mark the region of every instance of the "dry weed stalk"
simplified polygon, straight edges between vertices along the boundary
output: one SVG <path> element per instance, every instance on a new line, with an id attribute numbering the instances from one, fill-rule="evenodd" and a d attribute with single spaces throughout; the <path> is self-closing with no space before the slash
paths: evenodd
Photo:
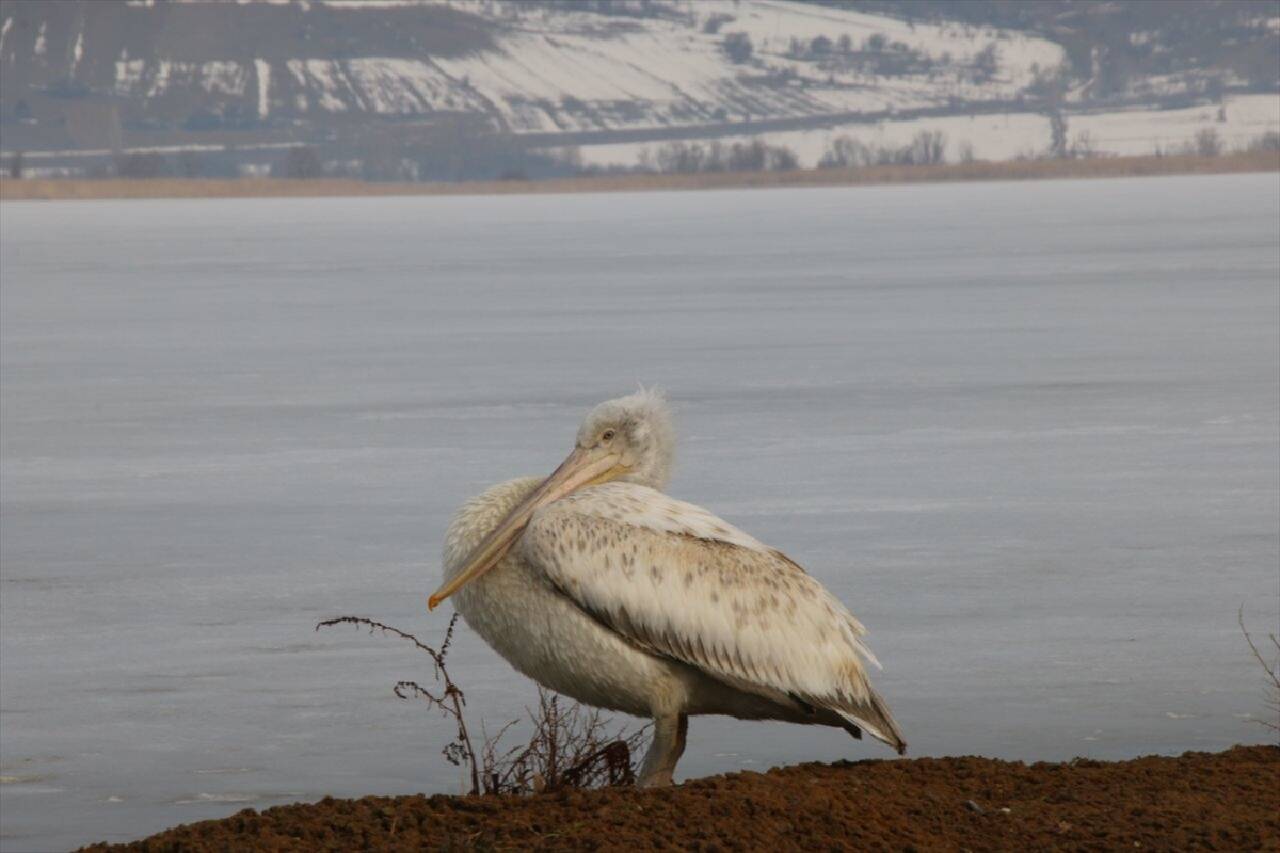
<path id="1" fill-rule="evenodd" d="M 1267 661 L 1253 640 L 1244 623 L 1242 604 L 1238 612 L 1238 621 L 1247 643 L 1253 655 L 1259 662 L 1271 683 L 1265 703 L 1274 715 L 1275 722 L 1264 720 L 1258 720 L 1254 721 L 1280 734 L 1280 640 L 1274 632 L 1267 635 L 1277 652 L 1277 663 L 1272 664 Z"/>
<path id="2" fill-rule="evenodd" d="M 647 727 L 631 732 L 624 729 L 609 732 L 609 722 L 598 709 L 588 709 L 574 702 L 562 708 L 560 696 L 539 687 L 539 705 L 527 713 L 534 730 L 528 742 L 499 753 L 498 746 L 503 736 L 514 723 L 508 723 L 492 738 L 486 737 L 482 760 L 486 793 L 522 793 L 565 788 L 593 788 L 635 784 L 635 774 L 631 757 L 638 751 Z"/>
<path id="3" fill-rule="evenodd" d="M 367 618 L 350 616 L 337 617 L 317 623 L 316 629 L 342 624 L 349 624 L 368 627 L 371 633 L 379 631 L 408 640 L 430 657 L 433 663 L 434 675 L 437 682 L 443 680 L 444 688 L 442 692 L 436 693 L 424 688 L 416 682 L 403 680 L 396 683 L 393 689 L 398 698 L 422 698 L 432 707 L 453 718 L 458 726 L 455 739 L 447 744 L 442 751 L 446 759 L 455 766 L 469 765 L 471 780 L 471 794 L 479 793 L 480 787 L 476 754 L 464 719 L 465 694 L 452 680 L 445 665 L 445 660 L 459 616 L 455 612 L 448 625 L 444 639 L 438 651 L 418 640 L 415 636 L 401 630 Z"/>
<path id="4" fill-rule="evenodd" d="M 445 661 L 459 616 L 453 614 L 439 650 L 421 642 L 412 634 L 365 617 L 341 616 L 319 622 L 315 629 L 342 624 L 361 626 L 408 640 L 432 659 L 434 680 L 443 683 L 443 689 L 431 690 L 412 680 L 400 680 L 392 689 L 402 699 L 420 698 L 456 722 L 457 735 L 441 752 L 452 765 L 468 767 L 471 779 L 471 794 L 529 793 L 566 788 L 587 788 L 635 784 L 633 757 L 641 744 L 645 728 L 629 733 L 623 727 L 611 733 L 608 720 L 596 709 L 587 709 L 575 702 L 563 709 L 560 697 L 540 687 L 538 707 L 527 712 L 535 730 L 527 743 L 499 752 L 499 743 L 517 721 L 508 722 L 491 738 L 482 730 L 483 744 L 477 752 L 464 717 L 465 695 L 449 675 Z"/>

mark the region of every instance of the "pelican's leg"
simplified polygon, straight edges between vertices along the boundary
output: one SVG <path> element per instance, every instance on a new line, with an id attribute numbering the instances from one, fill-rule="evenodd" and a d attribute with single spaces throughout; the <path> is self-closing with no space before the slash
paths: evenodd
<path id="1" fill-rule="evenodd" d="M 685 748 L 688 725 L 688 715 L 683 713 L 663 714 L 654 718 L 654 736 L 641 768 L 638 783 L 639 787 L 663 787 L 672 785 L 674 769 Z"/>

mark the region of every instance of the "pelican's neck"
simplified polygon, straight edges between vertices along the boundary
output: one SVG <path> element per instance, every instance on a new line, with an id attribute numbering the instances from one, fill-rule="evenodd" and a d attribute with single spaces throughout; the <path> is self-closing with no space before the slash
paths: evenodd
<path id="1" fill-rule="evenodd" d="M 443 573 L 446 581 L 461 571 L 470 556 L 485 537 L 495 529 L 507 515 L 537 487 L 543 478 L 535 477 L 522 477 L 497 484 L 467 501 L 455 515 L 446 532 L 443 559 Z"/>

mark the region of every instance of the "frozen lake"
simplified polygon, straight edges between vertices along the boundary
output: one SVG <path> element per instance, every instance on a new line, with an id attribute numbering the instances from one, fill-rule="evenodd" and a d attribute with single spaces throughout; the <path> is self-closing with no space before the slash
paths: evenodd
<path id="1" fill-rule="evenodd" d="M 5 203 L 0 210 L 0 650 L 0 848 L 26 851 L 137 837 L 173 824 L 320 796 L 458 790 L 459 774 L 440 757 L 449 723 L 390 694 L 396 678 L 430 678 L 424 660 L 400 642 L 347 629 L 313 632 L 317 619 L 355 612 L 438 639 L 451 608 L 426 613 L 446 521 L 458 503 L 499 479 L 549 471 L 565 454 L 583 411 L 644 381 L 669 389 L 682 440 L 672 494 L 702 504 L 798 560 L 852 606 L 886 668 L 876 679 L 917 754 L 975 753 L 1032 760 L 1217 749 L 1262 740 L 1263 682 L 1235 623 L 1241 602 L 1256 634 L 1276 629 L 1280 589 L 1280 175 L 586 196 Z M 681 771 L 690 776 L 804 760 L 892 756 L 839 731 L 695 718 Z M 465 629 L 450 668 L 490 727 L 520 715 L 535 689 Z"/>

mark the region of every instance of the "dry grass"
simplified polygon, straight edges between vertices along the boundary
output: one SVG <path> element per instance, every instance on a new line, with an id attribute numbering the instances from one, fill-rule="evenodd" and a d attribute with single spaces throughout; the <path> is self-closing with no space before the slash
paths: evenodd
<path id="1" fill-rule="evenodd" d="M 534 181 L 478 181 L 458 183 L 373 183 L 342 179 L 295 180 L 262 178 L 246 179 L 0 179 L 0 200 L 118 199 L 127 198 L 189 198 L 516 194 L 861 185 L 936 182 L 1122 177 L 1184 174 L 1219 174 L 1280 171 L 1280 151 L 1252 151 L 1212 157 L 1190 155 L 1099 158 L 1074 160 L 1048 160 L 801 170 L 781 172 L 604 175 Z"/>
<path id="2" fill-rule="evenodd" d="M 572 702 L 562 703 L 561 697 L 539 686 L 537 707 L 527 711 L 532 733 L 527 742 L 502 750 L 501 740 L 515 722 L 509 723 L 491 737 L 486 734 L 481 759 L 484 775 L 482 786 L 485 794 L 532 793 L 565 789 L 584 789 L 633 785 L 636 780 L 633 758 L 640 750 L 648 727 L 612 730 L 611 722 L 598 710 Z"/>

